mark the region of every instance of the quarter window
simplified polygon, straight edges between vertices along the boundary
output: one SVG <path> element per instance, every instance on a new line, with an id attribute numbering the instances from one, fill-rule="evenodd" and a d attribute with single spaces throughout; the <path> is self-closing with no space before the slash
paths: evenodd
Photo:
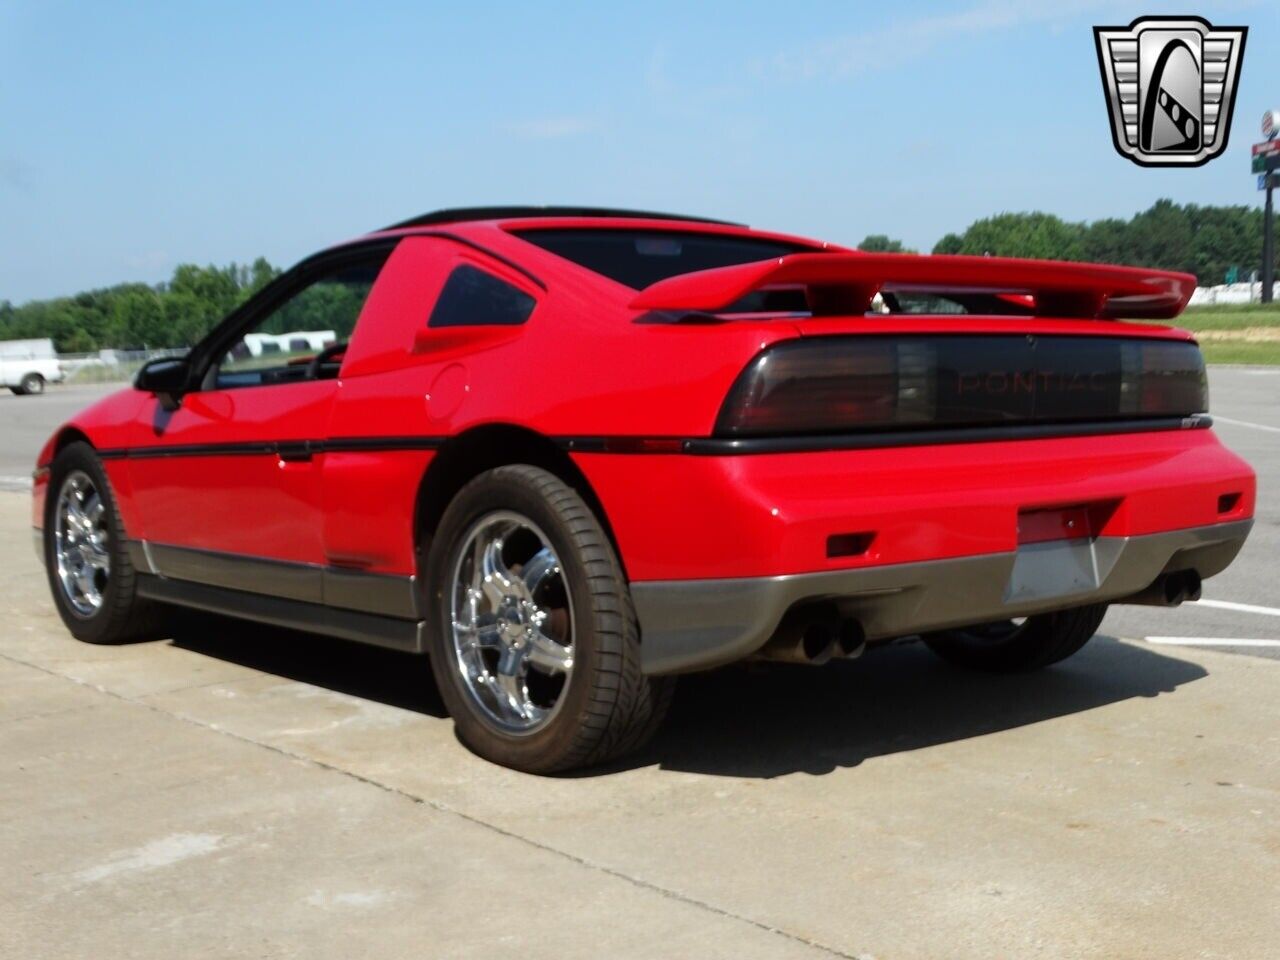
<path id="1" fill-rule="evenodd" d="M 533 297 L 488 272 L 466 264 L 456 266 L 448 277 L 428 319 L 428 327 L 491 325 L 520 325 L 527 321 L 537 303 Z"/>

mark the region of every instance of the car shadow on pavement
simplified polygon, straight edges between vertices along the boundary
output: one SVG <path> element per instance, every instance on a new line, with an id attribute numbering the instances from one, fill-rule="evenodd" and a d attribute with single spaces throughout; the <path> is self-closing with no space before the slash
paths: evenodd
<path id="1" fill-rule="evenodd" d="M 595 777 L 642 767 L 742 778 L 770 778 L 796 772 L 821 775 L 877 757 L 993 733 L 1077 713 L 1137 697 L 1155 697 L 1208 675 L 1200 665 L 1164 655 L 1150 648 L 1100 634 L 1073 658 L 1046 670 L 1028 674 L 988 675 L 950 666 L 917 642 L 871 649 L 863 658 L 815 667 L 756 662 L 681 678 L 670 714 L 650 746 L 611 765 L 584 770 L 569 776 Z M 324 637 L 202 614 L 182 619 L 171 640 L 178 647 L 278 676 L 441 718 L 448 716 L 425 658 Z"/>
<path id="2" fill-rule="evenodd" d="M 812 667 L 762 663 L 683 678 L 668 719 L 650 747 L 613 770 L 655 764 L 664 769 L 743 778 L 768 778 L 799 772 L 817 775 L 860 764 L 867 759 L 996 732 L 1097 708 L 1135 697 L 1155 697 L 1208 675 L 1201 666 L 1158 653 L 1150 648 L 1099 635 L 1072 659 L 1033 674 L 986 675 L 948 665 L 918 642 L 871 649 L 862 659 Z"/>
<path id="3" fill-rule="evenodd" d="M 270 674 L 440 718 L 448 715 L 438 692 L 428 661 L 423 657 L 313 634 L 205 614 L 181 616 L 173 631 L 172 642 L 177 647 Z"/>

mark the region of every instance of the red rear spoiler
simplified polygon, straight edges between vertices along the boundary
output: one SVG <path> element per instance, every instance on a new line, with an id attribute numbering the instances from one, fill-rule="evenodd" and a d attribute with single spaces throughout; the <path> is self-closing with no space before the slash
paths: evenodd
<path id="1" fill-rule="evenodd" d="M 1183 311 L 1195 288 L 1196 278 L 1189 274 L 1116 266 L 1052 261 L 966 256 L 854 253 L 798 253 L 774 259 L 680 275 L 646 287 L 629 303 L 632 308 L 646 310 L 682 310 L 712 312 L 728 307 L 753 291 L 776 286 L 808 286 L 817 313 L 864 313 L 880 290 L 986 293 L 1030 295 L 1039 315 L 1060 317 L 1169 319 Z"/>

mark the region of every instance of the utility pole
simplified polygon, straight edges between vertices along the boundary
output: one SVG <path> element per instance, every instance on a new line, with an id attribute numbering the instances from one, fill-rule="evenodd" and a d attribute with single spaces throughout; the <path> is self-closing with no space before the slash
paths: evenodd
<path id="1" fill-rule="evenodd" d="M 1272 303 L 1275 277 L 1276 250 L 1275 246 L 1273 194 L 1280 168 L 1280 110 L 1269 110 L 1264 113 L 1260 130 L 1266 139 L 1252 147 L 1252 171 L 1258 175 L 1258 189 L 1266 191 L 1265 204 L 1261 280 L 1261 303 Z"/>
<path id="2" fill-rule="evenodd" d="M 1273 298 L 1275 263 L 1276 257 L 1274 231 L 1273 193 L 1277 175 L 1269 170 L 1266 174 L 1266 195 L 1265 202 L 1261 303 L 1272 303 Z"/>

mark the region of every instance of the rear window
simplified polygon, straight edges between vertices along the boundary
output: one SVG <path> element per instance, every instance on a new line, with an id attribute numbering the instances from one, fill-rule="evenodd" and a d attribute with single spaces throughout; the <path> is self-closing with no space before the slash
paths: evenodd
<path id="1" fill-rule="evenodd" d="M 803 250 L 813 252 L 813 248 L 773 240 L 675 231 L 612 229 L 554 229 L 519 231 L 517 236 L 550 252 L 634 289 L 641 289 L 662 280 L 692 272 L 764 260 Z"/>

